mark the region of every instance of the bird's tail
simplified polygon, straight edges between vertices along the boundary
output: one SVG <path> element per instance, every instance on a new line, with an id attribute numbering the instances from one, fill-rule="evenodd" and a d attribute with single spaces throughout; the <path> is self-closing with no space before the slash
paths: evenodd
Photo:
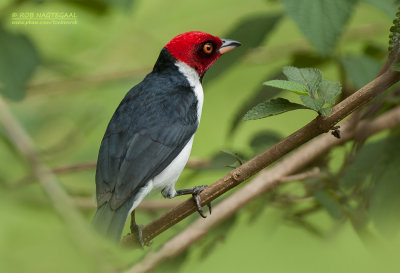
<path id="1" fill-rule="evenodd" d="M 119 244 L 123 229 L 131 207 L 126 204 L 122 205 L 122 206 L 115 210 L 111 209 L 109 202 L 105 202 L 102 206 L 98 208 L 94 217 L 92 224 L 97 231 L 101 234 L 107 237 L 113 241 Z"/>

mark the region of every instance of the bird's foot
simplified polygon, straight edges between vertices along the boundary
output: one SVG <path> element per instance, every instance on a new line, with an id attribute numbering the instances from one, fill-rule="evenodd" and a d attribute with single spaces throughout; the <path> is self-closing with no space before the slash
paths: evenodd
<path id="1" fill-rule="evenodd" d="M 145 244 L 143 240 L 143 238 L 142 229 L 143 225 L 139 225 L 135 224 L 136 225 L 131 225 L 130 228 L 132 234 L 135 234 L 136 238 L 142 249 L 144 249 Z"/>
<path id="2" fill-rule="evenodd" d="M 193 197 L 197 208 L 198 213 L 204 218 L 206 218 L 206 217 L 203 212 L 203 210 L 200 204 L 199 194 L 208 186 L 206 185 L 201 185 L 203 186 L 198 186 L 191 188 L 179 190 L 176 191 L 176 196 L 178 196 L 188 194 L 192 194 Z M 209 209 L 210 215 L 212 210 L 211 207 L 211 203 L 208 203 L 207 205 Z"/>
<path id="3" fill-rule="evenodd" d="M 194 198 L 198 213 L 202 216 L 200 217 L 206 218 L 206 217 L 203 212 L 203 210 L 200 204 L 199 194 L 208 186 L 206 185 L 201 185 L 203 186 L 198 186 L 193 188 L 193 192 L 192 194 L 193 198 Z M 208 203 L 207 205 L 209 209 L 209 213 L 211 214 L 212 210 L 211 203 Z"/>

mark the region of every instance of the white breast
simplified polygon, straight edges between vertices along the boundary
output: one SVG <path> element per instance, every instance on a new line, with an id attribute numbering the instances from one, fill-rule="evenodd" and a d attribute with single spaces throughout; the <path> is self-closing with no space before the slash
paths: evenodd
<path id="1" fill-rule="evenodd" d="M 193 135 L 192 137 L 176 158 L 163 170 L 160 174 L 153 178 L 153 187 L 162 189 L 168 186 L 173 188 L 177 180 L 184 168 L 189 158 L 193 142 Z"/>
<path id="2" fill-rule="evenodd" d="M 197 108 L 198 123 L 199 122 L 200 122 L 201 115 L 204 98 L 204 95 L 202 86 L 200 82 L 200 78 L 196 70 L 191 67 L 183 62 L 177 61 L 175 64 L 178 68 L 180 72 L 184 75 L 193 89 L 196 97 L 198 101 Z"/>
<path id="3" fill-rule="evenodd" d="M 176 195 L 175 184 L 180 175 L 184 168 L 189 158 L 193 142 L 193 135 L 187 144 L 178 155 L 161 173 L 156 176 L 145 185 L 136 195 L 136 197 L 128 215 L 137 207 L 148 193 L 155 188 L 158 189 L 165 189 L 165 192 L 162 193 L 166 197 L 172 198 Z"/>

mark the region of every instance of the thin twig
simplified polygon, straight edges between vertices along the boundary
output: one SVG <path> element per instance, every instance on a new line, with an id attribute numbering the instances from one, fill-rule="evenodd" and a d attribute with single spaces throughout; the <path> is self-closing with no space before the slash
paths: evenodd
<path id="1" fill-rule="evenodd" d="M 285 183 L 293 181 L 304 180 L 308 178 L 317 176 L 320 174 L 320 170 L 318 167 L 314 167 L 312 170 L 305 172 L 293 175 L 286 176 L 279 179 L 280 183 Z"/>
<path id="2" fill-rule="evenodd" d="M 125 273 L 142 273 L 149 272 L 166 259 L 176 256 L 201 238 L 206 235 L 208 231 L 235 213 L 246 204 L 268 191 L 275 188 L 280 182 L 281 177 L 287 176 L 297 171 L 302 169 L 314 160 L 327 152 L 332 148 L 353 139 L 356 132 L 362 128 L 368 128 L 368 136 L 399 126 L 400 122 L 400 106 L 389 111 L 372 121 L 362 121 L 355 131 L 353 126 L 349 126 L 349 121 L 342 125 L 342 139 L 335 138 L 328 134 L 322 135 L 299 149 L 289 156 L 269 169 L 262 171 L 257 177 L 214 207 L 212 216 L 205 219 L 199 219 L 195 221 L 183 231 L 165 243 L 158 251 L 154 251 L 147 253 L 143 260 L 132 267 Z"/>
<path id="3" fill-rule="evenodd" d="M 59 174 L 58 175 L 87 171 L 95 170 L 97 162 L 93 161 L 91 162 L 84 162 L 73 164 L 58 166 L 50 170 L 55 174 Z M 185 168 L 192 169 L 197 169 L 206 167 L 211 164 L 211 160 L 204 159 L 190 158 L 186 164 Z M 35 178 L 31 175 L 27 175 L 15 181 L 13 184 L 18 186 L 30 183 Z"/>
<path id="4" fill-rule="evenodd" d="M 96 168 L 96 162 L 82 162 L 84 163 L 80 163 L 71 165 L 66 165 L 53 168 L 52 171 L 56 174 L 61 174 L 75 172 L 79 172 L 83 171 L 92 170 Z"/>

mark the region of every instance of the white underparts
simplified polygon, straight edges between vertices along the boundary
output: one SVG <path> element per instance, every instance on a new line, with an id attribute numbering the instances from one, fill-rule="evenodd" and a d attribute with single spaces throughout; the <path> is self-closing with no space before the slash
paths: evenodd
<path id="1" fill-rule="evenodd" d="M 184 168 L 189 158 L 193 142 L 193 135 L 190 140 L 174 160 L 158 175 L 153 179 L 153 184 L 154 188 L 162 189 L 163 191 L 162 193 L 164 197 L 173 198 L 176 194 L 175 188 L 175 184 Z"/>
<path id="2" fill-rule="evenodd" d="M 132 207 L 128 215 L 133 211 L 150 191 L 154 188 L 161 189 L 164 197 L 171 198 L 176 196 L 175 184 L 184 168 L 189 158 L 193 142 L 194 134 L 187 144 L 173 161 L 159 174 L 147 183 L 137 194 Z M 197 106 L 197 110 L 198 122 L 200 122 L 201 115 L 204 98 L 203 90 L 198 73 L 193 68 L 182 62 L 177 61 L 175 64 L 188 81 L 191 86 L 198 101 Z"/>
<path id="3" fill-rule="evenodd" d="M 151 179 L 145 186 L 140 189 L 140 190 L 136 195 L 135 199 L 131 208 L 128 213 L 127 218 L 132 212 L 141 202 L 148 193 L 153 189 L 153 184 Z"/>
<path id="4" fill-rule="evenodd" d="M 137 207 L 148 193 L 153 189 L 159 189 L 163 190 L 162 195 L 167 198 L 172 198 L 176 196 L 175 184 L 184 168 L 189 158 L 193 142 L 194 135 L 178 155 L 161 173 L 156 176 L 145 185 L 136 195 L 133 205 L 130 210 L 128 216 L 130 215 L 133 210 Z"/>

